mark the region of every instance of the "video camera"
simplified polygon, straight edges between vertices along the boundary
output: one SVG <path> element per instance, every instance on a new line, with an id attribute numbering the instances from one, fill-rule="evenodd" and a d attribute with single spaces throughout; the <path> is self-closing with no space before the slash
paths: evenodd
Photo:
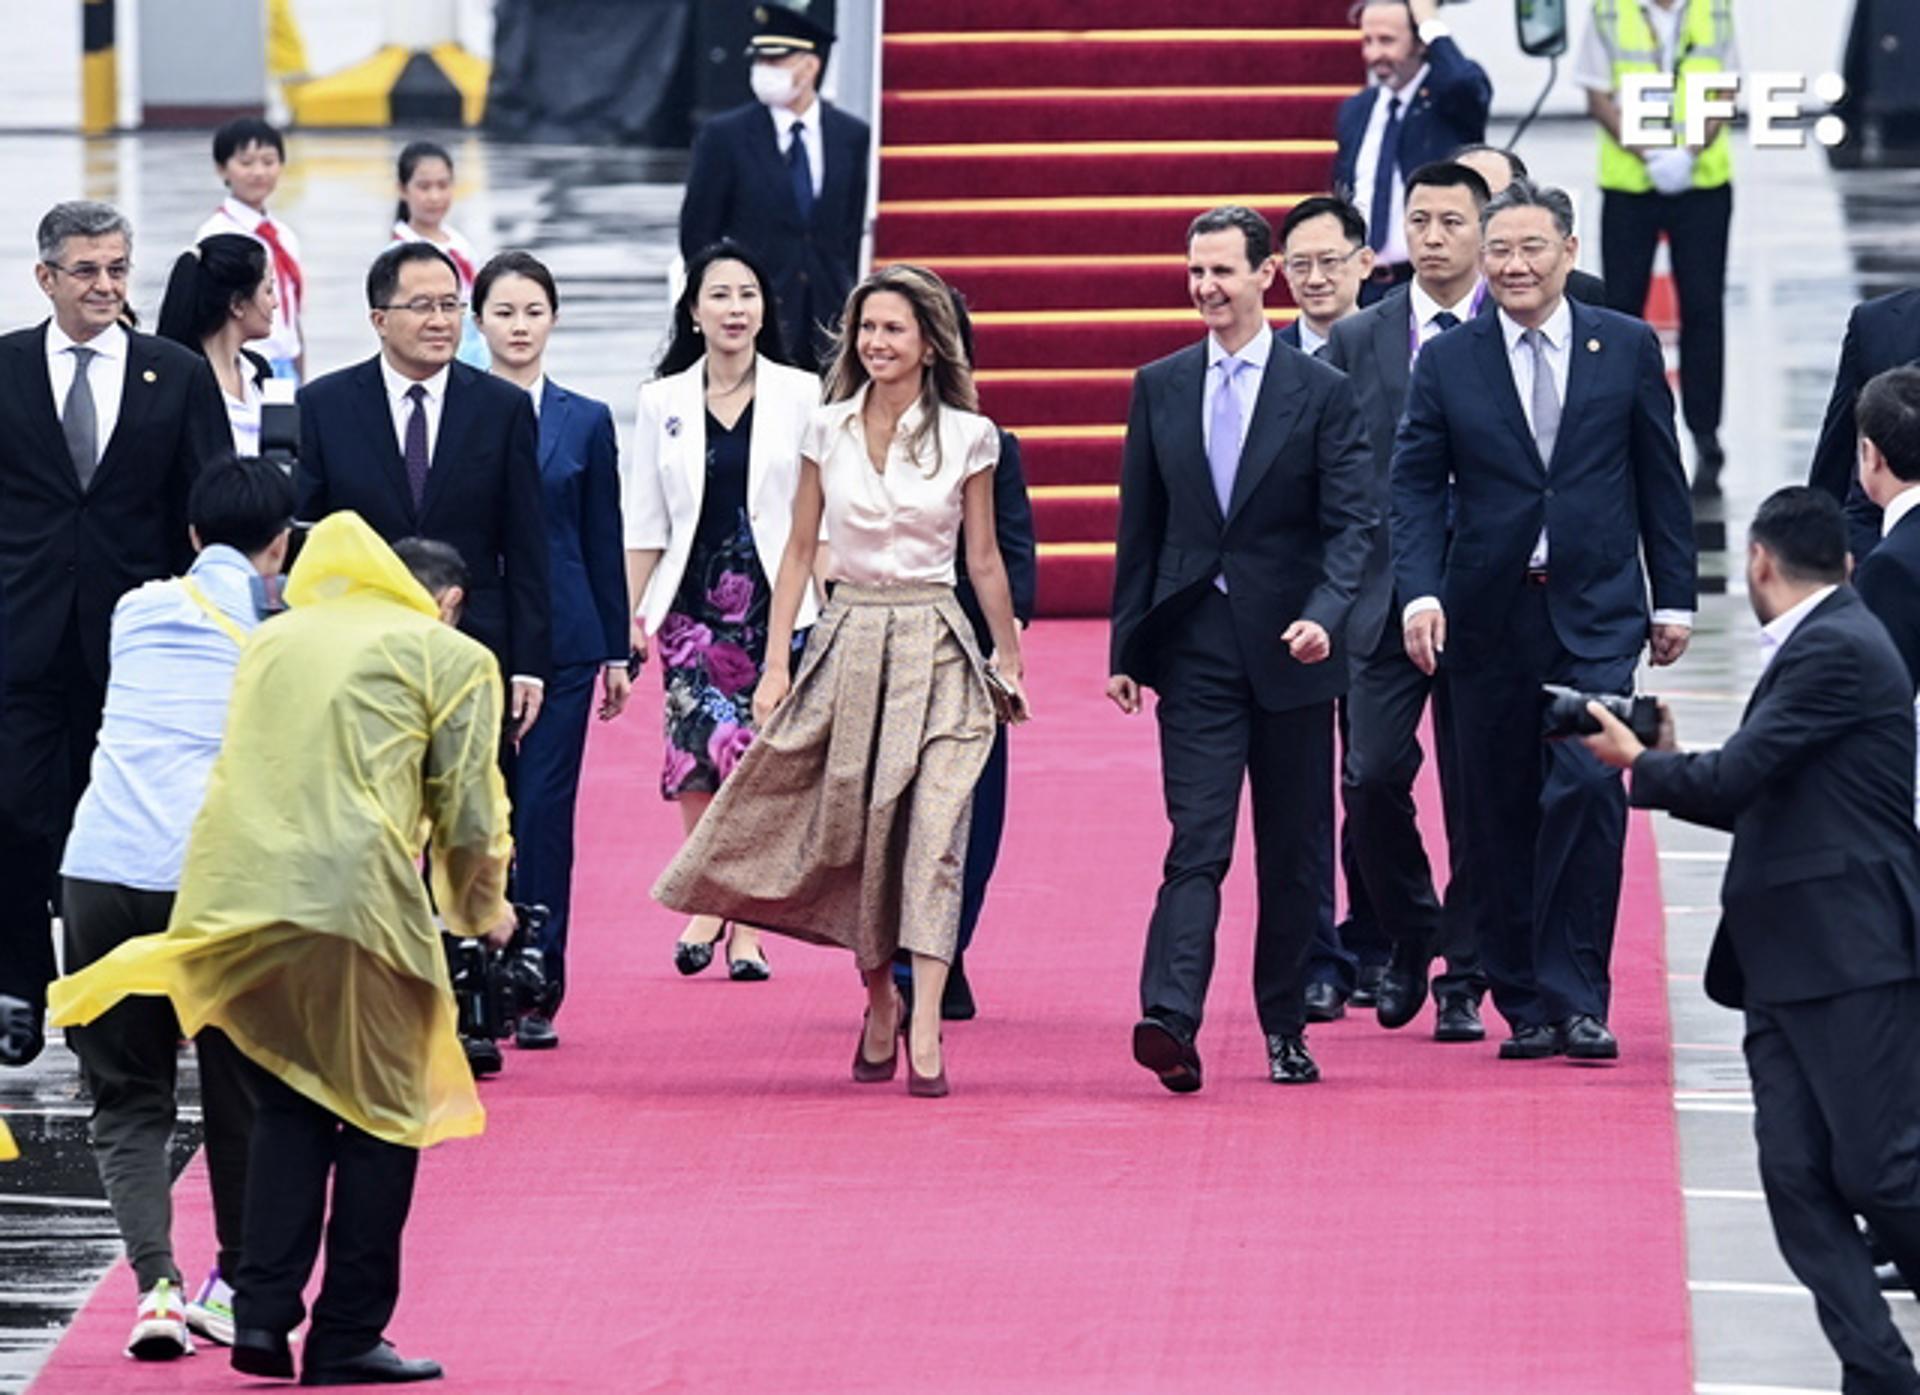
<path id="1" fill-rule="evenodd" d="M 1598 720 L 1586 709 L 1589 702 L 1597 703 L 1627 726 L 1643 744 L 1650 747 L 1657 744 L 1660 731 L 1659 699 L 1649 695 L 1624 696 L 1606 693 L 1588 693 L 1560 685 L 1546 684 L 1541 691 L 1542 732 L 1544 739 L 1553 740 L 1596 734 L 1601 730 Z"/>
<path id="2" fill-rule="evenodd" d="M 516 926 L 507 946 L 496 949 L 481 938 L 443 936 L 460 1033 L 476 1077 L 499 1072 L 504 1061 L 495 1043 L 512 1035 L 519 1020 L 533 1013 L 551 1014 L 555 988 L 547 979 L 543 952 L 535 940 L 551 913 L 545 905 L 513 904 Z"/>

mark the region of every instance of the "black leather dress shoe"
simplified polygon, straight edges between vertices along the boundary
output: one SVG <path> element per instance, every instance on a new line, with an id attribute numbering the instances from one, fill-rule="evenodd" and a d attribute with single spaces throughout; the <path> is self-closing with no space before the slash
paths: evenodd
<path id="1" fill-rule="evenodd" d="M 1477 1042 L 1484 1039 L 1485 1031 L 1478 1004 L 1470 994 L 1450 993 L 1443 997 L 1437 997 L 1434 1039 L 1441 1042 Z"/>
<path id="2" fill-rule="evenodd" d="M 1581 1014 L 1568 1019 L 1563 1030 L 1566 1055 L 1573 1060 L 1598 1061 L 1618 1059 L 1619 1051 L 1617 1040 L 1603 1021 L 1593 1015 Z"/>
<path id="3" fill-rule="evenodd" d="M 1408 1024 L 1417 1016 L 1427 997 L 1431 953 L 1407 944 L 1395 945 L 1391 959 L 1384 968 L 1376 996 L 1376 1010 L 1381 1027 L 1396 1030 Z"/>
<path id="4" fill-rule="evenodd" d="M 439 1379 L 443 1376 L 442 1367 L 430 1360 L 408 1360 L 401 1357 L 389 1343 L 382 1341 L 373 1348 L 357 1357 L 322 1363 L 309 1363 L 302 1372 L 300 1382 L 304 1386 L 330 1386 L 408 1383 Z"/>
<path id="5" fill-rule="evenodd" d="M 542 1050 L 555 1048 L 559 1043 L 558 1035 L 550 1019 L 540 1013 L 532 1013 L 517 1022 L 515 1029 L 515 1045 L 521 1050 Z"/>
<path id="6" fill-rule="evenodd" d="M 0 1065 L 23 1068 L 39 1056 L 45 1045 L 42 1012 L 28 1001 L 0 993 Z"/>
<path id="7" fill-rule="evenodd" d="M 1266 1036 L 1271 1082 L 1278 1084 L 1295 1084 L 1316 1083 L 1320 1078 L 1319 1068 L 1308 1050 L 1303 1036 L 1270 1035 Z"/>
<path id="8" fill-rule="evenodd" d="M 483 1036 L 472 1036 L 462 1035 L 461 1042 L 471 1071 L 476 1079 L 498 1074 L 503 1068 L 504 1059 L 498 1043 Z"/>
<path id="9" fill-rule="evenodd" d="M 1147 1016 L 1137 1023 L 1133 1033 L 1133 1054 L 1136 1062 L 1155 1073 L 1165 1088 L 1176 1093 L 1198 1092 L 1202 1085 L 1202 1065 L 1192 1038 L 1177 1027 L 1157 1017 Z"/>
<path id="10" fill-rule="evenodd" d="M 1507 1060 L 1543 1059 L 1562 1054 L 1565 1049 L 1565 1041 L 1558 1026 L 1542 1024 L 1517 1028 L 1509 1039 L 1501 1044 L 1498 1054 L 1500 1059 Z"/>
<path id="11" fill-rule="evenodd" d="M 1378 988 L 1386 966 L 1379 964 L 1362 964 L 1358 970 L 1356 986 L 1348 1000 L 1351 1006 L 1358 1008 L 1376 1007 Z"/>
<path id="12" fill-rule="evenodd" d="M 1336 985 L 1322 980 L 1308 983 L 1304 992 L 1305 1015 L 1309 1022 L 1330 1022 L 1344 1017 L 1346 1012 L 1344 996 Z"/>
<path id="13" fill-rule="evenodd" d="M 262 1329 L 240 1327 L 235 1329 L 230 1355 L 230 1363 L 234 1369 L 244 1374 L 266 1378 L 292 1379 L 296 1374 L 289 1343 L 285 1334 Z"/>
<path id="14" fill-rule="evenodd" d="M 977 1016 L 977 1008 L 965 970 L 963 954 L 956 951 L 943 992 L 941 1006 L 941 1016 L 944 1021 L 972 1021 Z"/>

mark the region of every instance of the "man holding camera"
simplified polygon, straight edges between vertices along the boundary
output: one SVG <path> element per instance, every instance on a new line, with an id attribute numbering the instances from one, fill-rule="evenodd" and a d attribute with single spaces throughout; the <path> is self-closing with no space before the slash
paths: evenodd
<path id="1" fill-rule="evenodd" d="M 1651 750 L 1597 703 L 1588 709 L 1602 729 L 1586 743 L 1605 763 L 1632 772 L 1632 802 L 1734 834 L 1721 897 L 1723 913 L 1706 968 L 1706 992 L 1719 1004 L 1744 1011 L 1761 1176 L 1781 1253 L 1814 1297 L 1820 1320 L 1842 1364 L 1845 1391 L 1915 1392 L 1920 1375 L 1879 1290 L 1869 1249 L 1854 1220 L 1862 1216 L 1905 1275 L 1920 1273 L 1920 1150 L 1920 835 L 1913 824 L 1913 684 L 1896 645 L 1846 581 L 1846 533 L 1839 506 L 1821 490 L 1791 485 L 1767 499 L 1752 523 L 1747 561 L 1748 596 L 1762 626 L 1763 672 L 1735 734 L 1719 750 L 1682 754 L 1664 707 L 1657 746 Z"/>
<path id="2" fill-rule="evenodd" d="M 236 673 L 225 741 L 194 828 L 168 933 L 133 940 L 52 991 L 55 1021 L 90 1022 L 130 993 L 170 996 L 185 1032 L 217 1025 L 248 1060 L 258 1100 L 235 1310 L 233 1366 L 251 1376 L 293 1376 L 288 1334 L 299 1324 L 331 1186 L 326 1275 L 305 1345 L 303 1384 L 326 1385 L 431 1379 L 441 1372 L 432 1362 L 402 1360 L 381 1337 L 398 1298 L 400 1233 L 410 1204 L 420 1148 L 481 1131 L 485 1120 L 459 1040 L 434 906 L 456 933 L 506 942 L 514 925 L 504 894 L 509 849 L 508 810 L 496 757 L 502 700 L 498 669 L 485 647 L 454 629 L 464 595 L 463 567 L 451 547 L 411 540 L 391 549 L 356 515 L 342 512 L 315 527 L 288 581 L 289 612 L 249 640 Z M 417 866 L 430 833 L 433 905 Z"/>
<path id="3" fill-rule="evenodd" d="M 1659 344 L 1650 328 L 1626 315 L 1570 302 L 1563 289 L 1577 255 L 1571 202 L 1563 191 L 1516 180 L 1482 210 L 1482 267 L 1498 310 L 1432 339 L 1417 358 L 1391 467 L 1391 539 L 1407 656 L 1425 673 L 1449 669 L 1474 882 L 1482 910 L 1482 959 L 1495 1002 L 1513 1033 L 1499 1048 L 1502 1059 L 1614 1059 L 1619 1047 L 1607 1025 L 1610 957 L 1626 833 L 1626 797 L 1620 781 L 1577 743 L 1542 742 L 1541 687 L 1554 682 L 1590 692 L 1626 692 L 1644 644 L 1656 665 L 1673 663 L 1686 649 L 1697 590 L 1691 510 Z"/>

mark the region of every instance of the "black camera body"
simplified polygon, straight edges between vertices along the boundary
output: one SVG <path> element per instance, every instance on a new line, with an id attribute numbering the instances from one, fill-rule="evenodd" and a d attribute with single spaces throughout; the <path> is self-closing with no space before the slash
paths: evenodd
<path id="1" fill-rule="evenodd" d="M 543 952 L 535 941 L 550 913 L 544 905 L 513 905 L 517 925 L 506 947 L 496 949 L 480 938 L 443 936 L 460 1035 L 470 1042 L 494 1042 L 512 1036 L 519 1020 L 533 1013 L 550 1013 L 555 994 L 546 976 Z"/>
<path id="2" fill-rule="evenodd" d="M 1597 734 L 1601 729 L 1597 720 L 1587 709 L 1588 702 L 1596 702 L 1627 726 L 1642 744 L 1651 747 L 1657 743 L 1660 729 L 1659 700 L 1651 695 L 1624 696 L 1606 693 L 1588 693 L 1560 685 L 1543 685 L 1541 696 L 1543 738 L 1550 740 Z"/>

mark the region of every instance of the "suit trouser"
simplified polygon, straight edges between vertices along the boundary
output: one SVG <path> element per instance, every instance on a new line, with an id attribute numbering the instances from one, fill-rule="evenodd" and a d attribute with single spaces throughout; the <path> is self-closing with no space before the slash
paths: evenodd
<path id="1" fill-rule="evenodd" d="M 1717 433 L 1722 417 L 1725 352 L 1724 304 L 1732 204 L 1732 186 L 1670 194 L 1603 191 L 1601 234 L 1603 267 L 1610 308 L 1643 317 L 1659 235 L 1666 233 L 1679 313 L 1679 371 L 1683 416 L 1689 431 L 1697 437 Z"/>
<path id="2" fill-rule="evenodd" d="M 44 1007 L 46 986 L 55 973 L 50 904 L 58 892 L 56 872 L 60 851 L 88 776 L 106 694 L 85 663 L 77 620 L 71 620 L 48 669 L 32 679 L 8 681 L 0 692 L 0 993 L 28 1000 L 37 1013 Z"/>
<path id="3" fill-rule="evenodd" d="M 1334 870 L 1330 862 L 1324 874 L 1325 888 L 1309 959 L 1308 980 L 1330 983 L 1347 997 L 1356 989 L 1360 965 L 1383 965 L 1389 957 L 1391 944 L 1380 928 L 1359 870 L 1351 806 L 1342 798 L 1343 812 L 1337 838 L 1338 869 L 1347 891 L 1347 915 L 1335 923 Z M 1342 752 L 1350 746 L 1349 698 L 1335 700 L 1336 727 Z"/>
<path id="4" fill-rule="evenodd" d="M 557 1012 L 565 981 L 565 956 L 570 918 L 577 798 L 594 692 L 601 664 L 589 663 L 558 666 L 547 685 L 540 715 L 518 749 L 516 774 L 517 794 L 512 815 L 515 849 L 515 895 L 519 901 L 545 905 L 549 912 L 540 940 L 548 981 L 553 990 L 552 1008 Z"/>
<path id="5" fill-rule="evenodd" d="M 1748 1007 L 1745 1047 L 1753 1088 L 1760 1171 L 1778 1243 L 1791 1269 L 1813 1294 L 1820 1322 L 1843 1365 L 1843 1390 L 1849 1395 L 1913 1395 L 1920 1387 L 1912 1355 L 1893 1323 L 1855 1216 L 1863 1217 L 1905 1273 L 1920 1273 L 1920 983 L 1908 981 L 1810 1001 Z"/>
<path id="6" fill-rule="evenodd" d="M 1456 626 L 1446 658 L 1464 778 L 1460 781 L 1476 899 L 1481 907 L 1481 958 L 1497 1008 L 1513 1027 L 1559 1022 L 1579 1013 L 1606 1018 L 1610 995 L 1609 964 L 1622 876 L 1628 802 L 1620 775 L 1600 763 L 1578 739 L 1546 742 L 1541 738 L 1541 684 L 1558 683 L 1588 691 L 1626 692 L 1630 687 L 1638 655 L 1592 660 L 1572 655 L 1561 643 L 1549 619 L 1546 587 L 1526 584 L 1516 592 L 1505 624 L 1467 643 Z"/>
<path id="7" fill-rule="evenodd" d="M 1213 966 L 1222 882 L 1232 861 L 1242 785 L 1251 786 L 1257 886 L 1254 989 L 1263 1032 L 1296 1036 L 1304 1029 L 1304 989 L 1307 960 L 1331 862 L 1333 758 L 1332 700 L 1273 713 L 1260 707 L 1246 674 L 1226 597 L 1210 588 L 1165 644 L 1156 685 L 1164 796 L 1173 833 L 1147 938 L 1141 985 L 1142 1009 L 1199 1027 Z"/>
<path id="8" fill-rule="evenodd" d="M 1391 615 L 1373 651 L 1358 661 L 1348 699 L 1350 736 L 1342 766 L 1342 792 L 1360 881 L 1384 940 L 1444 955 L 1448 968 L 1434 982 L 1435 995 L 1484 992 L 1486 984 L 1479 961 L 1476 913 L 1471 893 L 1469 838 L 1460 804 L 1462 776 L 1456 745 L 1451 695 L 1446 677 L 1424 675 L 1405 654 L 1400 624 Z M 1417 726 L 1429 703 L 1449 857 L 1449 875 L 1444 901 L 1438 896 L 1418 823 L 1413 787 L 1423 761 Z"/>
<path id="9" fill-rule="evenodd" d="M 377 1139 L 300 1094 L 257 1065 L 247 1064 L 259 1100 L 250 1161 L 252 1177 L 273 1182 L 253 1187 L 247 1196 L 243 1261 L 234 1283 L 236 1326 L 285 1334 L 305 1317 L 303 1293 L 320 1248 L 324 1220 L 326 1267 L 305 1349 L 305 1361 L 326 1363 L 358 1356 L 376 1346 L 392 1316 L 399 1294 L 401 1234 L 410 1209 L 419 1151 Z"/>
<path id="10" fill-rule="evenodd" d="M 88 1129 L 96 1164 L 141 1291 L 162 1279 L 182 1283 L 171 1245 L 171 1141 L 177 1120 L 176 1073 L 180 1028 L 171 1002 L 163 997 L 135 996 L 123 1000 L 87 1026 L 69 1028 L 65 1038 L 78 1057 L 93 1105 Z M 255 1108 L 242 1056 L 222 1032 L 209 1026 L 196 1036 L 205 1147 L 222 1275 L 230 1281 L 241 1261 L 249 1140 Z M 68 973 L 94 963 L 129 938 L 165 932 L 175 894 L 69 878 L 64 882 L 63 927 Z"/>

